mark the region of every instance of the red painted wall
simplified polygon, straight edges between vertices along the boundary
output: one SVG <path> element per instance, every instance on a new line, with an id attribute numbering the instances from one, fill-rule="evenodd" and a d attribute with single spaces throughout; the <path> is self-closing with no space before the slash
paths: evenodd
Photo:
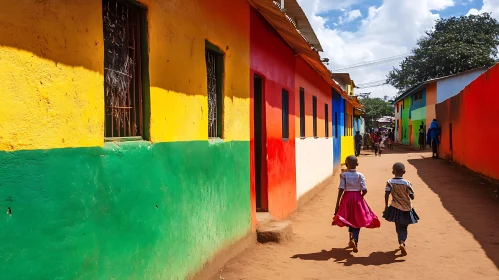
<path id="1" fill-rule="evenodd" d="M 253 208 L 255 204 L 254 179 L 255 170 L 253 170 L 254 162 L 254 141 L 253 120 L 254 104 L 253 77 L 255 73 L 264 78 L 264 97 L 266 120 L 266 128 L 265 135 L 267 147 L 266 152 L 268 157 L 266 161 L 267 178 L 266 187 L 268 194 L 267 204 L 269 212 L 277 219 L 283 219 L 295 211 L 296 207 L 295 145 L 294 117 L 295 111 L 295 56 L 292 50 L 282 39 L 274 29 L 256 10 L 252 8 L 250 18 L 250 45 L 251 73 L 250 80 L 252 84 L 251 96 L 252 100 L 251 116 L 252 124 L 250 149 L 252 156 L 251 169 L 252 179 L 251 184 L 252 190 L 251 195 Z M 289 94 L 289 140 L 282 140 L 282 89 L 288 90 Z"/>
<path id="2" fill-rule="evenodd" d="M 496 112 L 499 111 L 499 106 L 497 93 L 499 90 L 499 65 L 496 65 L 480 76 L 457 95 L 436 105 L 436 116 L 441 126 L 442 133 L 441 137 L 440 156 L 450 159 L 469 168 L 474 171 L 499 180 L 499 168 L 497 154 L 494 150 L 494 144 L 499 136 L 499 131 L 497 128 L 497 119 Z M 452 124 L 452 150 L 450 147 L 450 124 Z"/>
<path id="3" fill-rule="evenodd" d="M 328 104 L 329 116 L 329 138 L 332 134 L 332 93 L 331 86 L 300 56 L 296 56 L 296 68 L 295 105 L 295 137 L 300 139 L 300 117 L 299 112 L 300 104 L 299 98 L 300 88 L 305 89 L 305 113 L 306 117 L 305 126 L 305 137 L 313 137 L 313 113 L 312 96 L 317 96 L 317 135 L 320 139 L 326 137 L 325 132 L 325 125 L 324 104 Z"/>

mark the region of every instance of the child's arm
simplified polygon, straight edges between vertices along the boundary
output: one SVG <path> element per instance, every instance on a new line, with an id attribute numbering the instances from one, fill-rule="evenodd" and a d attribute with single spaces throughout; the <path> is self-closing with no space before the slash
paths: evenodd
<path id="1" fill-rule="evenodd" d="M 390 191 L 386 191 L 385 194 L 385 211 L 388 207 L 388 200 L 389 202 Z"/>
<path id="2" fill-rule="evenodd" d="M 334 214 L 336 215 L 338 211 L 340 202 L 342 197 L 342 195 L 344 191 L 344 190 L 340 188 L 338 191 L 338 195 L 335 209 L 335 213 Z"/>
<path id="3" fill-rule="evenodd" d="M 409 187 L 408 185 L 409 192 L 409 196 L 411 199 L 412 200 L 416 199 L 415 198 L 414 192 L 412 186 L 412 185 L 409 181 Z"/>
<path id="4" fill-rule="evenodd" d="M 367 189 L 365 179 L 366 178 L 362 175 L 361 179 L 361 183 L 360 183 L 362 188 L 361 193 L 363 197 L 367 194 Z"/>
<path id="5" fill-rule="evenodd" d="M 391 193 L 391 186 L 389 181 L 388 180 L 385 190 L 385 211 L 388 207 L 388 205 L 389 197 Z"/>

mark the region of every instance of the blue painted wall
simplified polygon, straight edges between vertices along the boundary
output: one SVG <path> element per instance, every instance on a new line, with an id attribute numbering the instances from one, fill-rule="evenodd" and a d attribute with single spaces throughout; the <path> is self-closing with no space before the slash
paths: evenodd
<path id="1" fill-rule="evenodd" d="M 335 169 L 341 166 L 341 138 L 344 134 L 344 121 L 345 101 L 338 92 L 332 89 L 332 106 L 333 108 L 332 113 L 333 131 L 332 129 L 333 149 L 333 165 Z"/>
<path id="2" fill-rule="evenodd" d="M 456 95 L 461 91 L 469 84 L 484 72 L 487 69 L 481 69 L 467 73 L 462 74 L 457 76 L 444 79 L 437 81 L 437 103 L 440 103 L 447 99 Z"/>

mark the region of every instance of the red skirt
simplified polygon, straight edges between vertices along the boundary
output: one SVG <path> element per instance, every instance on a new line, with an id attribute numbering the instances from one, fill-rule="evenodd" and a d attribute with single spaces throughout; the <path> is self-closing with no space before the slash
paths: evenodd
<path id="1" fill-rule="evenodd" d="M 380 222 L 377 216 L 370 208 L 361 193 L 357 191 L 344 191 L 342 199 L 337 214 L 333 218 L 332 225 L 336 225 L 342 227 L 346 226 L 350 226 L 354 228 L 380 228 Z"/>

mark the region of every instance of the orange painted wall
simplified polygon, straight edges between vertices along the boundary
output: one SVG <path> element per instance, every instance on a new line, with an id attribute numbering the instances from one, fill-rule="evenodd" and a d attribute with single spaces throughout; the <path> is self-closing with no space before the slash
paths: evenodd
<path id="1" fill-rule="evenodd" d="M 442 136 L 441 134 L 440 156 L 450 159 L 469 168 L 474 171 L 499 180 L 499 167 L 496 154 L 493 149 L 493 145 L 499 136 L 499 130 L 495 129 L 497 126 L 497 117 L 495 113 L 499 110 L 499 106 L 497 92 L 499 89 L 499 65 L 496 65 L 480 76 L 457 95 L 436 105 L 436 116 L 441 126 Z M 450 126 L 452 123 L 452 150 L 451 143 Z"/>
<path id="2" fill-rule="evenodd" d="M 312 96 L 317 96 L 317 137 L 322 138 L 326 137 L 325 132 L 325 112 L 324 105 L 328 103 L 329 117 L 329 138 L 332 134 L 332 105 L 331 88 L 319 74 L 301 57 L 297 55 L 296 59 L 295 104 L 295 137 L 300 139 L 300 99 L 300 88 L 303 88 L 305 93 L 305 113 L 306 117 L 305 126 L 305 137 L 313 137 L 313 109 Z"/>
<path id="3" fill-rule="evenodd" d="M 436 95 L 437 82 L 432 82 L 426 86 L 426 124 L 430 124 L 432 120 L 436 118 L 435 106 L 437 101 L 437 93 Z"/>

